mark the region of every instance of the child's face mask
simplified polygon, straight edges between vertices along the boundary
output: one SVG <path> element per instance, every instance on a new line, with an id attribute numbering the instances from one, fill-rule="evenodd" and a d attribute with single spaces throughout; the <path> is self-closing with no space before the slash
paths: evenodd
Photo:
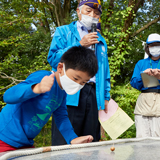
<path id="1" fill-rule="evenodd" d="M 67 94 L 72 95 L 76 93 L 85 86 L 83 85 L 81 85 L 75 82 L 68 77 L 65 72 L 65 66 L 63 63 L 63 67 L 64 75 L 62 76 L 60 76 L 60 82 L 62 86 L 62 87 L 65 91 Z"/>

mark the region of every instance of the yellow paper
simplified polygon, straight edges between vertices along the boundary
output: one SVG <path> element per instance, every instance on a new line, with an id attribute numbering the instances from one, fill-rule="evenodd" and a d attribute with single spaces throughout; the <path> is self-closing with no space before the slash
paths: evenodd
<path id="1" fill-rule="evenodd" d="M 119 107 L 113 116 L 111 117 L 107 120 L 103 122 L 100 121 L 100 118 L 99 120 L 101 124 L 104 129 L 112 139 L 116 139 L 117 138 L 130 127 L 134 124 L 133 120 Z"/>

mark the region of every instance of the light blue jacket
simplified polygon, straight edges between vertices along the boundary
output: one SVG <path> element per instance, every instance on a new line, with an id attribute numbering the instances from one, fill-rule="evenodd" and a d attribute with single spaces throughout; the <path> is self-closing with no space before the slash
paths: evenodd
<path id="1" fill-rule="evenodd" d="M 79 42 L 81 39 L 79 33 L 77 29 L 77 22 L 72 22 L 71 24 L 58 27 L 57 28 L 54 34 L 47 59 L 49 63 L 52 67 L 52 70 L 55 71 L 57 70 L 57 66 L 60 61 L 62 55 L 70 48 L 74 46 L 81 46 L 80 42 Z M 96 48 L 95 52 L 97 57 L 98 63 L 98 67 L 99 67 L 98 71 L 96 75 L 96 94 L 97 100 L 98 110 L 103 109 L 105 109 L 105 100 L 109 100 L 110 98 L 110 92 L 109 94 L 110 88 L 110 74 L 108 60 L 107 49 L 107 45 L 103 37 L 98 33 L 99 38 L 98 39 L 99 43 L 97 45 L 96 43 Z M 73 95 L 67 95 L 67 105 L 78 106 L 79 100 L 80 91 Z"/>

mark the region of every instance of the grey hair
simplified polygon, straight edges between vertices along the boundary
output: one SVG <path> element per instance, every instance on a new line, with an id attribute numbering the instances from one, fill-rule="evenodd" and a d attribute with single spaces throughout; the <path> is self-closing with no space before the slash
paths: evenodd
<path id="1" fill-rule="evenodd" d="M 78 7 L 80 11 L 81 14 L 81 11 L 84 5 L 83 5 L 79 7 Z"/>

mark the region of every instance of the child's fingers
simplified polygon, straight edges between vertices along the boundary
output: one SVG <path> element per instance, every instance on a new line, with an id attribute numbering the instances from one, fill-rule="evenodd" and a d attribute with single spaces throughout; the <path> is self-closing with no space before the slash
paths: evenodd
<path id="1" fill-rule="evenodd" d="M 54 78 L 54 73 L 53 73 L 48 77 Z"/>
<path id="2" fill-rule="evenodd" d="M 89 143 L 93 141 L 93 137 L 91 136 L 89 136 L 88 140 L 88 144 Z"/>

